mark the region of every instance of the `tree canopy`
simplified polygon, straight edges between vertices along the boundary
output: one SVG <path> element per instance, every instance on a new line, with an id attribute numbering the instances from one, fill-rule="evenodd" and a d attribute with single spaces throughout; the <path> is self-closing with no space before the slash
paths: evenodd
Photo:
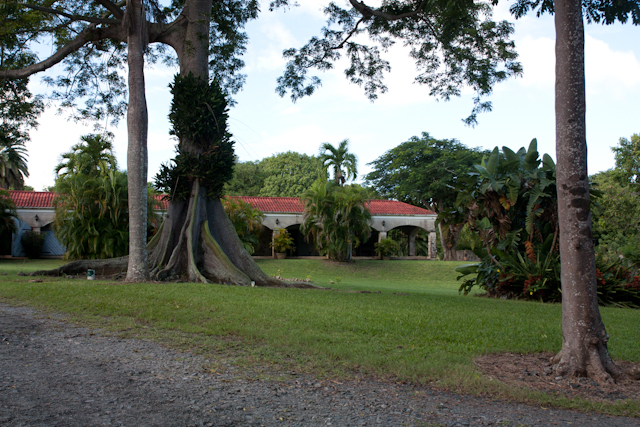
<path id="1" fill-rule="evenodd" d="M 374 187 L 381 196 L 423 207 L 439 212 L 443 210 L 443 204 L 449 201 L 453 202 L 458 193 L 454 186 L 458 179 L 474 169 L 473 165 L 479 163 L 486 151 L 474 148 L 469 148 L 455 139 L 444 139 L 440 140 L 432 137 L 427 132 L 423 132 L 421 136 L 414 136 L 405 142 L 388 151 L 368 165 L 372 166 L 373 170 L 365 176 L 366 183 Z"/>
<path id="2" fill-rule="evenodd" d="M 469 148 L 454 139 L 437 140 L 424 131 L 421 136 L 413 136 L 407 141 L 390 150 L 371 163 L 374 169 L 365 178 L 367 184 L 371 185 L 383 196 L 430 209 L 437 213 L 441 244 L 443 248 L 445 260 L 454 260 L 457 242 L 465 220 L 455 203 L 458 192 L 456 186 L 460 179 L 473 169 L 474 163 L 479 163 L 486 151 Z"/>
<path id="3" fill-rule="evenodd" d="M 383 56 L 394 43 L 401 43 L 409 48 L 411 58 L 415 61 L 418 72 L 414 82 L 429 86 L 431 95 L 446 100 L 460 95 L 463 87 L 468 86 L 475 92 L 474 107 L 465 122 L 472 125 L 476 123 L 478 113 L 491 110 L 491 103 L 482 99 L 491 94 L 495 84 L 522 72 L 512 39 L 513 27 L 508 21 L 496 22 L 492 20 L 492 7 L 498 2 L 452 2 L 445 0 L 429 2 L 418 0 L 389 0 L 376 7 L 354 0 L 349 0 L 346 8 L 332 2 L 323 9 L 328 21 L 320 36 L 313 36 L 303 47 L 285 50 L 284 56 L 289 59 L 284 73 L 278 80 L 277 92 L 282 96 L 289 93 L 293 100 L 313 94 L 321 84 L 320 77 L 307 75 L 312 68 L 321 71 L 332 69 L 344 54 L 347 60 L 345 75 L 350 82 L 364 87 L 365 95 L 373 101 L 380 93 L 385 93 L 384 74 L 390 71 L 391 65 Z M 368 37 L 368 44 L 361 42 Z"/>

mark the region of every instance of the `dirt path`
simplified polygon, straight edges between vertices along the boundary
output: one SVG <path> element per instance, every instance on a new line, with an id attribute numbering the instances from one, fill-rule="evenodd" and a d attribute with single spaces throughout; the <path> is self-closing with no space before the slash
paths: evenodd
<path id="1" fill-rule="evenodd" d="M 292 380 L 280 381 L 247 378 L 246 373 L 220 362 L 171 350 L 153 343 L 132 339 L 124 340 L 103 335 L 99 332 L 40 317 L 30 308 L 0 305 L 0 426 L 248 426 L 473 426 L 504 425 L 517 426 L 640 426 L 640 419 L 605 416 L 492 401 L 436 391 L 428 388 L 368 381 L 342 383 L 316 380 L 310 377 L 287 375 Z"/>

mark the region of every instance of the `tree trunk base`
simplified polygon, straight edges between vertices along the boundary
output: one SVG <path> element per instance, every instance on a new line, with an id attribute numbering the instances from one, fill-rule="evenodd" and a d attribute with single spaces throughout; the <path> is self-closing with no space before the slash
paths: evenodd
<path id="1" fill-rule="evenodd" d="M 161 229 L 148 244 L 150 280 L 166 281 L 185 280 L 190 282 L 211 283 L 245 286 L 262 286 L 296 288 L 322 288 L 306 282 L 288 282 L 265 275 L 242 245 L 232 224 L 225 212 L 219 199 L 211 199 L 206 196 L 206 190 L 195 180 L 189 201 L 171 200 L 166 217 Z M 53 270 L 35 272 L 30 275 L 71 275 L 86 274 L 88 269 L 94 269 L 97 275 L 106 276 L 125 276 L 128 266 L 128 256 L 116 259 L 75 261 Z"/>
<path id="2" fill-rule="evenodd" d="M 112 276 L 117 277 L 126 275 L 128 264 L 128 256 L 116 258 L 91 260 L 81 260 L 73 261 L 56 269 L 36 271 L 28 274 L 28 276 L 60 276 L 67 275 L 71 276 L 80 275 L 86 275 L 89 269 L 95 270 L 96 275 L 103 276 Z"/>
<path id="3" fill-rule="evenodd" d="M 601 385 L 614 384 L 616 380 L 621 379 L 627 375 L 624 371 L 615 364 L 609 355 L 607 344 L 608 336 L 605 332 L 603 337 L 592 336 L 591 339 L 583 339 L 569 346 L 565 340 L 562 350 L 555 356 L 551 360 L 557 375 L 564 377 L 587 377 L 592 379 Z"/>

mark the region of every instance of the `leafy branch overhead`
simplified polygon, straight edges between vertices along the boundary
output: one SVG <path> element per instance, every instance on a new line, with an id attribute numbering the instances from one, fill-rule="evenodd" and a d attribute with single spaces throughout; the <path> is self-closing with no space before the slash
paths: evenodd
<path id="1" fill-rule="evenodd" d="M 31 62 L 17 67 L 8 67 L 4 62 L 0 67 L 0 77 L 12 79 L 25 78 L 59 64 L 63 65 L 57 75 L 43 77 L 44 82 L 52 88 L 51 98 L 59 102 L 60 108 L 69 109 L 73 119 L 117 122 L 127 110 L 127 89 L 125 80 L 127 27 L 126 1 L 98 0 L 85 1 L 61 0 L 53 3 L 49 0 L 31 0 L 27 2 L 8 0 L 0 5 L 0 40 L 5 47 L 10 38 L 20 51 L 31 56 Z M 240 58 L 245 51 L 248 38 L 243 28 L 246 22 L 257 17 L 258 5 L 255 0 L 219 0 L 212 3 L 208 46 L 210 77 L 216 78 L 227 95 L 237 93 L 245 82 L 246 76 L 239 72 L 245 63 Z M 170 6 L 161 5 L 158 0 L 145 0 L 145 63 L 161 62 L 168 64 L 178 64 L 176 56 L 170 47 L 182 49 L 180 41 L 189 21 L 184 11 L 184 2 L 172 2 Z M 40 57 L 42 50 L 34 47 L 34 43 L 49 43 L 54 49 L 48 57 Z"/>
<path id="2" fill-rule="evenodd" d="M 288 93 L 293 101 L 312 94 L 321 84 L 321 78 L 309 74 L 310 70 L 328 71 L 345 55 L 349 66 L 343 71 L 350 82 L 364 87 L 366 96 L 372 101 L 387 90 L 383 76 L 391 70 L 390 63 L 382 57 L 394 43 L 400 42 L 409 49 L 417 68 L 416 83 L 430 87 L 430 95 L 446 100 L 459 95 L 465 86 L 471 87 L 476 94 L 471 114 L 463 121 L 470 125 L 477 124 L 477 113 L 491 110 L 491 103 L 482 99 L 491 94 L 495 84 L 522 73 L 522 67 L 516 60 L 515 44 L 510 38 L 514 30 L 508 21 L 496 22 L 492 20 L 492 8 L 497 2 L 485 2 L 438 0 L 434 1 L 402 0 L 387 0 L 378 8 L 373 8 L 362 2 L 349 0 L 351 8 L 345 9 L 332 2 L 323 10 L 328 19 L 320 37 L 312 37 L 302 48 L 285 50 L 282 55 L 289 60 L 282 76 L 278 78 L 277 92 L 281 97 Z"/>

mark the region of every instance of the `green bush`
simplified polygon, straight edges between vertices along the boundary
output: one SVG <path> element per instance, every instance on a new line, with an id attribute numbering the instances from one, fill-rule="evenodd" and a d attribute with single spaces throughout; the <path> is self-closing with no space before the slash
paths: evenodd
<path id="1" fill-rule="evenodd" d="M 397 254 L 400 250 L 400 244 L 391 238 L 387 237 L 378 242 L 374 244 L 375 248 L 375 252 L 382 257 L 388 257 Z"/>
<path id="2" fill-rule="evenodd" d="M 277 230 L 271 245 L 274 249 L 276 253 L 284 253 L 288 250 L 294 250 L 294 239 L 285 228 L 281 228 Z"/>
<path id="3" fill-rule="evenodd" d="M 21 240 L 22 246 L 25 253 L 28 258 L 33 259 L 38 259 L 41 254 L 45 239 L 45 234 L 37 233 L 33 231 L 28 231 L 23 234 Z"/>

